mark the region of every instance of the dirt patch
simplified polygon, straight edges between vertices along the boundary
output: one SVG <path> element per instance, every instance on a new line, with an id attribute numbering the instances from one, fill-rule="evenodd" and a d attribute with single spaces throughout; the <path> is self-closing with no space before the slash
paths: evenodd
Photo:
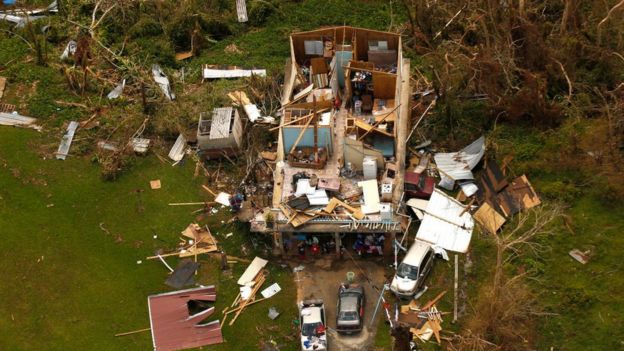
<path id="1" fill-rule="evenodd" d="M 380 292 L 368 282 L 367 277 L 378 289 L 382 287 L 384 280 L 384 266 L 382 262 L 371 259 L 365 259 L 357 261 L 359 267 L 364 270 L 365 277 L 352 260 L 338 261 L 328 257 L 302 263 L 305 267 L 302 271 L 295 274 L 295 279 L 297 283 L 297 297 L 298 301 L 306 299 L 323 299 L 326 307 L 327 324 L 330 329 L 329 338 L 329 349 L 334 350 L 368 350 L 373 343 L 377 327 L 377 321 L 371 326 L 370 321 Z M 366 299 L 364 319 L 365 327 L 359 334 L 351 335 L 341 335 L 335 332 L 338 291 L 340 284 L 347 280 L 347 272 L 355 273 L 354 283 L 364 286 Z"/>

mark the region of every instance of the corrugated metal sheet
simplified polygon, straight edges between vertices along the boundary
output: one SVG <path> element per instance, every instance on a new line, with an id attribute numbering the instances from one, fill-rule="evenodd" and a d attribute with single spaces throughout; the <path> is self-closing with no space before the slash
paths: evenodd
<path id="1" fill-rule="evenodd" d="M 59 146 L 56 156 L 57 159 L 65 160 L 67 155 L 68 155 L 69 151 L 75 132 L 79 125 L 79 123 L 75 121 L 71 121 L 68 126 L 66 134 L 63 137 Z"/>
<path id="2" fill-rule="evenodd" d="M 32 129 L 41 130 L 41 127 L 35 124 L 37 121 L 37 119 L 20 115 L 18 114 L 0 112 L 0 125 L 12 126 L 34 128 Z"/>
<path id="3" fill-rule="evenodd" d="M 170 351 L 203 346 L 223 342 L 220 325 L 218 320 L 202 324 L 197 323 L 215 312 L 213 307 L 201 312 L 191 315 L 187 305 L 190 300 L 216 301 L 216 291 L 214 286 L 205 287 L 176 291 L 157 295 L 148 296 L 148 302 L 151 330 L 154 350 L 163 351 Z"/>
<path id="4" fill-rule="evenodd" d="M 473 169 L 483 156 L 485 151 L 485 137 L 482 136 L 460 151 L 453 153 L 437 153 L 434 157 L 437 167 L 441 174 L 441 175 L 455 180 L 474 179 L 474 177 L 471 171 Z"/>
<path id="5" fill-rule="evenodd" d="M 236 4 L 238 21 L 242 23 L 243 22 L 247 22 L 248 20 L 246 5 L 246 0 L 236 0 Z"/>
<path id="6" fill-rule="evenodd" d="M 471 215 L 461 203 L 448 196 L 438 189 L 434 189 L 434 191 L 425 210 L 425 215 L 418 230 L 416 237 L 421 240 L 426 241 L 434 245 L 438 245 L 447 250 L 463 253 L 466 252 L 469 246 L 474 225 L 473 219 Z"/>
<path id="7" fill-rule="evenodd" d="M 230 133 L 230 125 L 233 115 L 233 111 L 232 107 L 224 107 L 222 108 L 216 108 L 213 110 L 212 117 L 210 133 L 210 139 L 217 139 L 228 138 Z"/>

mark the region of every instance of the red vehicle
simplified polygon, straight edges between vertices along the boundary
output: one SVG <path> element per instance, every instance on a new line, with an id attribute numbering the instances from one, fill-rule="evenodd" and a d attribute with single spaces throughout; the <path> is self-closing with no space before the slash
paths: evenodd
<path id="1" fill-rule="evenodd" d="M 418 173 L 406 171 L 405 176 L 405 185 L 404 190 L 408 198 L 412 198 L 429 199 L 432 195 L 435 183 L 435 179 L 422 173 Z"/>

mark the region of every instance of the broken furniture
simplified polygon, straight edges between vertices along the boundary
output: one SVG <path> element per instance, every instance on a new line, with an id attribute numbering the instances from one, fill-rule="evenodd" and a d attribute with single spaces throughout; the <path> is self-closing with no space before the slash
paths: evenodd
<path id="1" fill-rule="evenodd" d="M 230 156 L 238 153 L 242 145 L 242 138 L 243 130 L 241 120 L 237 109 L 230 107 L 223 107 L 221 108 L 216 108 L 209 114 L 205 112 L 201 113 L 197 133 L 197 141 L 201 156 L 209 158 L 218 157 L 223 155 Z"/>
<path id="2" fill-rule="evenodd" d="M 222 343 L 223 338 L 219 321 L 202 322 L 214 313 L 214 307 L 208 307 L 209 303 L 216 301 L 216 290 L 214 286 L 201 287 L 148 296 L 149 316 L 154 350 L 161 351 L 171 351 Z"/>

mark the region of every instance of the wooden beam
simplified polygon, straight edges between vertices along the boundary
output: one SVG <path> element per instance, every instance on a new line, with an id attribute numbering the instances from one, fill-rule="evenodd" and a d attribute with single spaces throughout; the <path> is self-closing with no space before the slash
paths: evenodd
<path id="1" fill-rule="evenodd" d="M 269 131 L 273 131 L 288 125 L 295 123 L 311 116 L 313 116 L 313 113 L 306 115 L 298 118 L 289 122 L 283 124 L 269 129 Z M 328 108 L 323 108 L 318 111 L 318 113 L 326 112 L 327 110 L 331 110 Z"/>
<path id="2" fill-rule="evenodd" d="M 121 333 L 115 334 L 115 337 L 130 335 L 139 333 L 149 331 L 152 329 L 149 327 L 147 328 L 141 329 L 128 332 Z"/>
<path id="3" fill-rule="evenodd" d="M 307 128 L 314 118 L 314 114 L 312 114 L 312 115 L 308 120 L 304 126 L 301 130 L 297 138 L 292 146 L 290 152 L 289 150 L 289 154 L 292 154 L 294 151 L 296 147 L 302 138 Z"/>
<path id="4" fill-rule="evenodd" d="M 366 131 L 362 136 L 358 138 L 358 141 L 360 141 L 368 134 L 372 131 L 377 129 L 377 126 L 381 124 L 384 120 L 398 109 L 401 105 L 402 104 L 399 104 L 395 107 L 380 120 L 375 123 L 370 130 Z"/>

